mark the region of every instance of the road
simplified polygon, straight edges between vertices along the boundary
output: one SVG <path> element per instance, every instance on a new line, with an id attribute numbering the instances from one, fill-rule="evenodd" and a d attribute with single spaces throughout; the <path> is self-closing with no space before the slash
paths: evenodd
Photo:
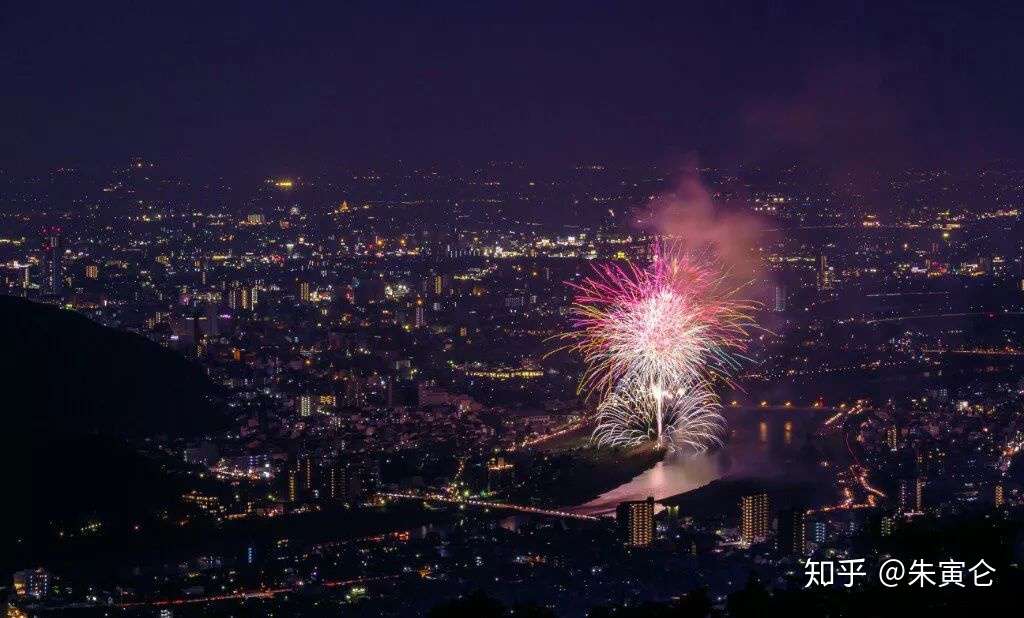
<path id="1" fill-rule="evenodd" d="M 591 521 L 599 521 L 599 517 L 584 515 L 567 511 L 548 509 L 543 509 L 526 505 L 510 503 L 486 501 L 471 499 L 454 498 L 438 494 L 423 494 L 388 492 L 381 492 L 381 496 L 393 499 L 416 500 L 428 502 L 436 502 L 464 506 L 470 506 L 500 510 L 509 510 L 523 513 L 569 519 Z"/>

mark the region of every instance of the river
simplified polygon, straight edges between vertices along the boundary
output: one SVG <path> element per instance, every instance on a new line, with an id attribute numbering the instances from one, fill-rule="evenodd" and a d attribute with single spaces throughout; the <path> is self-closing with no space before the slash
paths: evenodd
<path id="1" fill-rule="evenodd" d="M 670 455 L 627 482 L 612 489 L 585 503 L 570 507 L 573 512 L 591 515 L 613 514 L 619 502 L 646 499 L 649 495 L 658 500 L 695 490 L 721 478 L 738 476 L 772 478 L 791 473 L 793 467 L 783 464 L 785 460 L 794 453 L 825 416 L 818 412 L 790 411 L 766 414 L 756 409 L 731 412 L 730 417 L 731 434 L 727 445 L 722 449 L 711 453 Z"/>

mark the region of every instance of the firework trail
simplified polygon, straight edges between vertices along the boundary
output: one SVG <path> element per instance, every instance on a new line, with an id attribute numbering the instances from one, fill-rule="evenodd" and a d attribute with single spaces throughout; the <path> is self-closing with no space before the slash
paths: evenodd
<path id="1" fill-rule="evenodd" d="M 565 347 L 581 354 L 586 365 L 579 387 L 579 393 L 600 398 L 594 442 L 607 445 L 637 444 L 650 440 L 668 446 L 701 442 L 707 446 L 715 445 L 711 429 L 723 430 L 715 388 L 719 384 L 732 385 L 732 378 L 744 359 L 743 350 L 755 323 L 751 316 L 757 304 L 735 299 L 737 291 L 725 285 L 725 276 L 712 260 L 684 252 L 667 243 L 655 244 L 651 263 L 644 269 L 633 263 L 597 266 L 593 275 L 576 284 L 570 284 L 576 292 L 573 308 L 575 328 L 559 337 L 570 342 Z M 687 422 L 693 422 L 692 438 L 685 438 Z"/>

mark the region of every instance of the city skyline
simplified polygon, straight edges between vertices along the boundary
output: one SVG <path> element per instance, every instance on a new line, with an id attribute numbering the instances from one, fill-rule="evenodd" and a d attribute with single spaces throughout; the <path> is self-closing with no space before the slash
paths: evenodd
<path id="1" fill-rule="evenodd" d="M 0 64 L 8 94 L 0 103 L 0 339 L 3 351 L 0 465 L 6 481 L 0 529 L 0 607 L 7 618 L 278 616 L 539 618 L 994 615 L 1015 603 L 1024 561 L 1024 175 L 1018 35 L 1024 14 L 1010 3 L 758 3 L 346 4 L 314 7 L 257 2 L 186 6 L 13 5 L 0 20 Z"/>

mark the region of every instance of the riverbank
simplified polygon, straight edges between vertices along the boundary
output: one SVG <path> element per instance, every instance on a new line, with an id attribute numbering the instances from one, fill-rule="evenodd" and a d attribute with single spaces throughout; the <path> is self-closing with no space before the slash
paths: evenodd
<path id="1" fill-rule="evenodd" d="M 665 456 L 665 450 L 648 445 L 629 448 L 610 449 L 587 446 L 581 440 L 575 448 L 555 453 L 535 453 L 530 464 L 530 479 L 514 496 L 533 504 L 551 508 L 559 508 L 576 505 L 594 498 L 629 481 L 659 463 Z"/>

